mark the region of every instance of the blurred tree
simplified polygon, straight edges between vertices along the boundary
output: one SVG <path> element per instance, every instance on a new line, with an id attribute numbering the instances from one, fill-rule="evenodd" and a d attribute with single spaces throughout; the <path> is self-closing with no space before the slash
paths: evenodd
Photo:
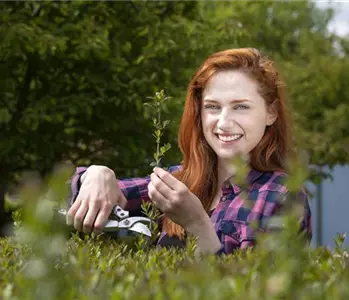
<path id="1" fill-rule="evenodd" d="M 167 112 L 162 118 L 172 120 L 166 139 L 175 146 L 178 122 L 187 85 L 193 72 L 210 53 L 228 48 L 241 47 L 256 47 L 275 58 L 285 78 L 294 111 L 298 145 L 310 152 L 312 164 L 329 164 L 348 162 L 348 144 L 348 94 L 345 82 L 348 72 L 348 40 L 328 33 L 326 27 L 332 16 L 332 10 L 322 11 L 311 2 L 262 2 L 245 1 L 223 2 L 124 1 L 98 2 L 77 1 L 69 2 L 12 1 L 0 3 L 0 144 L 0 204 L 10 183 L 24 170 L 37 170 L 44 176 L 56 162 L 69 161 L 75 164 L 105 164 L 113 168 L 119 177 L 140 175 L 150 171 L 149 166 L 156 145 L 152 135 L 152 124 L 142 104 L 161 88 L 174 99 L 168 103 Z M 174 146 L 166 156 L 166 163 L 177 163 L 180 157 Z"/>
<path id="2" fill-rule="evenodd" d="M 98 163 L 112 166 L 118 176 L 133 176 L 149 170 L 155 145 L 152 135 L 152 124 L 145 114 L 143 103 L 159 89 L 163 89 L 175 99 L 168 106 L 169 118 L 174 119 L 181 109 L 177 105 L 189 79 L 187 70 L 195 65 L 199 51 L 193 27 L 198 26 L 203 34 L 206 26 L 195 20 L 195 2 L 178 3 L 168 2 L 86 2 L 82 1 L 68 2 L 54 1 L 48 2 L 33 1 L 29 2 L 1 2 L 0 7 L 0 88 L 0 124 L 1 128 L 0 165 L 0 203 L 3 203 L 6 189 L 19 173 L 25 170 L 37 170 L 43 175 L 50 171 L 54 163 L 64 161 L 80 164 Z M 168 139 L 175 142 L 175 135 L 168 132 Z M 203 47 L 201 51 L 207 53 Z"/>

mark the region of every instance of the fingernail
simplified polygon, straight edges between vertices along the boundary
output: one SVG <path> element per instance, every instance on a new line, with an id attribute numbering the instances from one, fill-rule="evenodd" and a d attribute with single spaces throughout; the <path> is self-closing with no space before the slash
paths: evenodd
<path id="1" fill-rule="evenodd" d="M 69 226 L 73 225 L 73 222 L 72 217 L 71 219 L 68 215 L 66 218 L 66 224 Z"/>

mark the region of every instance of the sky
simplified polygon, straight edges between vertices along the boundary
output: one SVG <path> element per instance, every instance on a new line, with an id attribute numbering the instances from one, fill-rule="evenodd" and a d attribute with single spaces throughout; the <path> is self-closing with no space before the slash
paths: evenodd
<path id="1" fill-rule="evenodd" d="M 326 8 L 327 7 L 332 6 L 336 9 L 336 14 L 334 19 L 329 26 L 329 30 L 332 32 L 336 32 L 339 35 L 346 36 L 344 35 L 349 35 L 349 0 L 335 1 L 326 1 L 316 0 L 317 5 L 320 7 Z"/>

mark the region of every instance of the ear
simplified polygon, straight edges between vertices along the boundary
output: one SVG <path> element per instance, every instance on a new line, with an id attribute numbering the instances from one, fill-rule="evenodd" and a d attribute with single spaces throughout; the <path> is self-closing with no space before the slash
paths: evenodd
<path id="1" fill-rule="evenodd" d="M 278 117 L 275 103 L 276 101 L 273 102 L 267 109 L 267 120 L 266 124 L 267 126 L 271 126 L 277 119 L 277 117 Z"/>

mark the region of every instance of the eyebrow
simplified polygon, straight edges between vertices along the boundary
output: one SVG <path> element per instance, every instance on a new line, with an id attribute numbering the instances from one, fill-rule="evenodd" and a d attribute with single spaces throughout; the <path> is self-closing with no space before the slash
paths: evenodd
<path id="1" fill-rule="evenodd" d="M 229 102 L 231 103 L 240 103 L 247 102 L 251 102 L 250 100 L 246 99 L 234 99 Z M 219 101 L 211 99 L 203 99 L 204 102 L 219 103 Z"/>

